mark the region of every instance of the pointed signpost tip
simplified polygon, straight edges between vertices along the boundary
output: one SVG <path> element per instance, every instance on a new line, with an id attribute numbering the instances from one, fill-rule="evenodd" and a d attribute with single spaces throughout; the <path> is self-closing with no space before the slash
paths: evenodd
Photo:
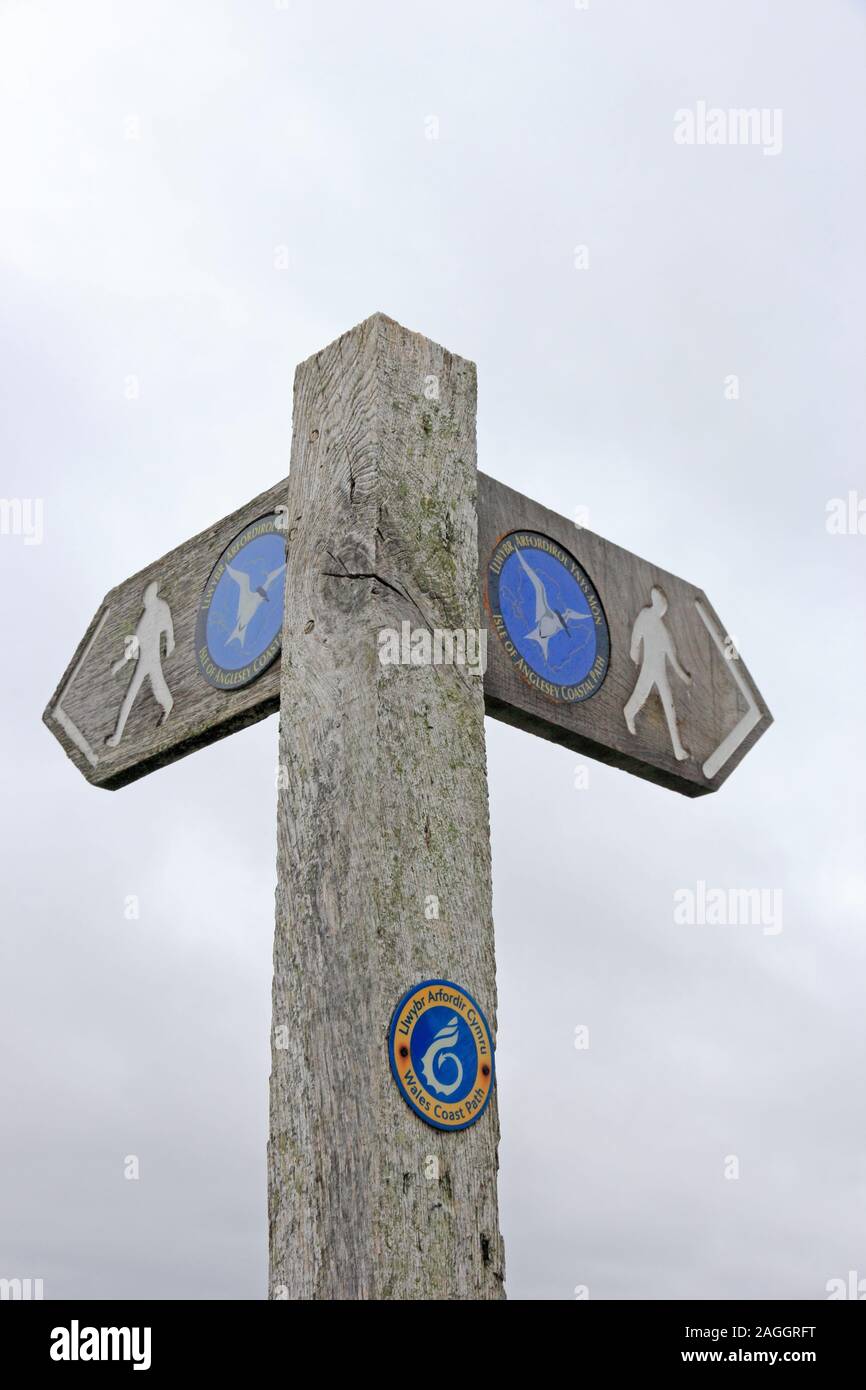
<path id="1" fill-rule="evenodd" d="M 477 365 L 472 361 L 452 352 L 420 332 L 407 326 L 392 316 L 378 309 L 309 356 L 295 371 L 299 372 L 304 367 L 307 361 L 318 361 L 326 354 L 348 340 L 363 339 L 370 335 L 396 335 L 406 342 L 412 342 L 418 350 L 424 351 L 424 345 L 430 344 L 446 358 L 454 357 L 464 363 L 474 373 Z M 436 398 L 427 396 L 431 400 Z"/>

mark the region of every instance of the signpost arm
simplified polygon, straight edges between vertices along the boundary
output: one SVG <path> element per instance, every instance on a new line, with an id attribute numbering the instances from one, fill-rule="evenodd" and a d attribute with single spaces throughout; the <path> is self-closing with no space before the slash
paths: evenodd
<path id="1" fill-rule="evenodd" d="M 430 1128 L 405 1104 L 390 1075 L 385 1041 L 394 1007 L 408 989 L 428 979 L 454 980 L 474 996 L 495 1031 L 495 973 L 482 679 L 467 662 L 436 660 L 423 663 L 424 641 L 413 634 L 451 634 L 451 651 L 476 638 L 479 628 L 474 365 L 378 313 L 302 364 L 295 377 L 279 741 L 278 844 L 269 1151 L 270 1298 L 486 1299 L 504 1297 L 504 1257 L 497 1212 L 498 1122 L 496 1095 L 476 1125 L 451 1133 Z"/>

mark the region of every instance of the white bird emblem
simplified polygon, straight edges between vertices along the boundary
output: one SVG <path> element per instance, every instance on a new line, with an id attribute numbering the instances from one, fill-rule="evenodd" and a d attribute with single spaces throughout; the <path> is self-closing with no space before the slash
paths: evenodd
<path id="1" fill-rule="evenodd" d="M 227 564 L 226 571 L 239 587 L 238 604 L 235 627 L 226 641 L 226 645 L 236 639 L 243 648 L 246 630 L 250 622 L 262 603 L 269 600 L 268 590 L 275 581 L 284 571 L 286 567 L 286 562 L 269 573 L 262 584 L 253 588 L 248 573 L 233 568 Z"/>
<path id="2" fill-rule="evenodd" d="M 560 613 L 551 608 L 541 579 L 527 563 L 519 548 L 515 552 L 519 562 L 532 583 L 535 595 L 535 628 L 526 635 L 526 640 L 532 640 L 538 643 L 542 650 L 544 661 L 548 660 L 548 643 L 558 632 L 568 632 L 568 622 L 572 620 L 586 620 L 591 616 L 571 609 L 565 609 Z"/>

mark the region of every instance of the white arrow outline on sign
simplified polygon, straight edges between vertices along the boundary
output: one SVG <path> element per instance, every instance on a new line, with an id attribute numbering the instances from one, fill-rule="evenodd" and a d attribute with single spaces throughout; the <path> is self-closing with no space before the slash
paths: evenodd
<path id="1" fill-rule="evenodd" d="M 725 653 L 724 640 L 714 622 L 703 606 L 700 600 L 696 599 L 695 604 L 701 618 L 749 706 L 746 713 L 705 761 L 702 767 L 703 774 L 708 780 L 713 778 L 760 721 L 762 716 L 754 695 L 735 663 Z"/>
<path id="2" fill-rule="evenodd" d="M 95 643 L 109 614 L 110 608 L 106 607 L 86 648 L 60 693 L 57 702 L 51 712 L 52 716 L 64 730 L 70 739 L 93 767 L 97 766 L 99 760 L 85 737 L 72 720 L 61 707 L 61 701 L 67 693 Z"/>

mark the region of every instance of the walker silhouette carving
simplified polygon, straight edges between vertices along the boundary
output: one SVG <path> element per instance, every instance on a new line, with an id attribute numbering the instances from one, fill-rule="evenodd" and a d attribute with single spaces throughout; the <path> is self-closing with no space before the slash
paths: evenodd
<path id="1" fill-rule="evenodd" d="M 162 670 L 161 638 L 165 636 L 165 659 L 172 655 L 175 645 L 172 619 L 168 604 L 158 597 L 158 584 L 155 580 L 147 586 L 143 596 L 143 610 L 127 651 L 111 668 L 112 675 L 117 674 L 129 660 L 135 660 L 135 668 L 120 709 L 114 733 L 106 738 L 106 744 L 113 748 L 119 745 L 132 707 L 145 679 L 149 679 L 152 691 L 163 711 L 159 724 L 163 724 L 172 710 L 173 700 Z"/>
<path id="2" fill-rule="evenodd" d="M 624 708 L 625 721 L 631 734 L 636 734 L 635 717 L 642 709 L 653 688 L 657 689 L 666 718 L 675 756 L 679 762 L 690 758 L 680 739 L 675 708 L 667 670 L 668 662 L 685 685 L 691 685 L 692 677 L 680 664 L 672 638 L 664 624 L 664 616 L 668 607 L 668 600 L 663 590 L 654 586 L 651 591 L 651 605 L 642 609 L 634 623 L 631 640 L 630 655 L 633 662 L 642 663 L 635 687 Z"/>

